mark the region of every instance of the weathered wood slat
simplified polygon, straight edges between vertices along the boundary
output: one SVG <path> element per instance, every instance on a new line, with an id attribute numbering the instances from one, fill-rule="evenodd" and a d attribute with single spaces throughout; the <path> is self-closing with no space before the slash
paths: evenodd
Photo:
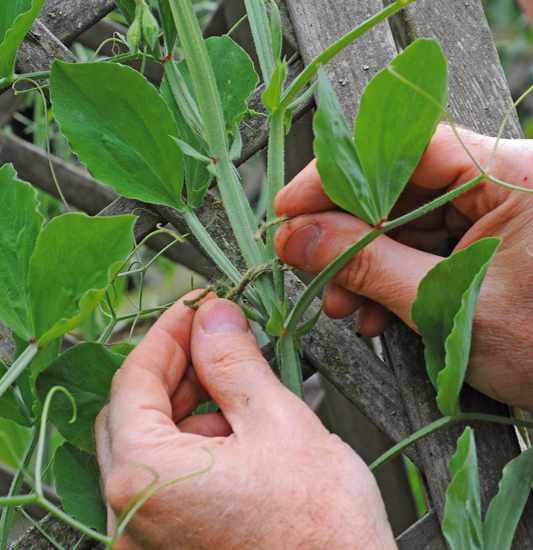
<path id="1" fill-rule="evenodd" d="M 414 524 L 397 538 L 397 542 L 399 550 L 446 550 L 447 547 L 441 534 L 438 518 L 434 511 L 431 511 Z"/>

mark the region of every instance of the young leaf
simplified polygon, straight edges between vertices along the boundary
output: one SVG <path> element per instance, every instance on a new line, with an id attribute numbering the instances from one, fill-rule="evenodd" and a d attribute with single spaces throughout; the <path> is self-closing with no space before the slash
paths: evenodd
<path id="1" fill-rule="evenodd" d="M 363 95 L 355 126 L 355 143 L 363 171 L 366 176 L 371 195 L 381 219 L 386 219 L 418 164 L 442 116 L 442 109 L 447 104 L 447 64 L 438 43 L 433 40 L 419 39 L 397 56 L 389 66 L 376 75 L 368 85 Z M 393 72 L 414 85 L 415 89 L 394 76 Z"/>
<path id="2" fill-rule="evenodd" d="M 55 116 L 75 152 L 96 178 L 116 189 L 122 195 L 143 201 L 175 207 L 182 207 L 181 192 L 183 180 L 183 159 L 170 136 L 177 136 L 178 132 L 174 119 L 167 105 L 158 92 L 140 73 L 128 67 L 115 63 L 88 63 L 72 64 L 56 61 L 53 66 L 51 77 L 51 95 Z"/>
<path id="3" fill-rule="evenodd" d="M 56 217 L 47 224 L 38 237 L 30 263 L 29 286 L 35 333 L 34 335 L 41 343 L 45 344 L 72 329 L 92 311 L 103 297 L 112 277 L 134 247 L 133 230 L 135 216 L 101 217 L 93 218 L 77 213 L 70 213 Z"/>
<path id="4" fill-rule="evenodd" d="M 222 104 L 226 126 L 229 132 L 233 132 L 235 125 L 240 123 L 248 111 L 248 102 L 258 84 L 259 79 L 250 56 L 233 40 L 227 36 L 211 37 L 206 40 L 207 51 L 213 68 Z"/>
<path id="5" fill-rule="evenodd" d="M 464 380 L 470 353 L 472 327 L 478 296 L 489 265 L 500 243 L 499 238 L 485 238 L 458 252 L 436 265 L 425 277 L 419 287 L 417 296 L 412 309 L 412 318 L 424 340 L 426 365 L 429 376 L 438 393 L 437 400 L 439 408 L 444 415 L 455 415 L 459 409 L 459 396 Z"/>
<path id="6" fill-rule="evenodd" d="M 45 0 L 3 0 L 0 4 L 0 77 L 12 77 L 14 70 L 17 51 L 40 11 L 43 5 Z"/>
<path id="7" fill-rule="evenodd" d="M 55 452 L 53 466 L 57 493 L 66 512 L 80 522 L 101 532 L 106 533 L 107 514 L 100 490 L 99 471 L 95 457 L 77 449 L 66 442 Z"/>
<path id="8" fill-rule="evenodd" d="M 50 420 L 69 443 L 84 451 L 94 453 L 95 449 L 94 436 L 94 424 L 98 414 L 108 401 L 113 376 L 120 367 L 124 359 L 123 355 L 108 351 L 103 345 L 94 343 L 83 343 L 68 350 L 57 358 L 49 367 L 40 374 L 37 380 L 37 391 L 39 399 L 43 402 L 50 390 L 56 386 L 62 386 L 71 394 L 77 405 L 77 417 L 75 423 L 70 423 L 72 412 L 72 406 L 65 394 L 59 393 L 53 399 L 50 410 Z"/>
<path id="9" fill-rule="evenodd" d="M 351 132 L 348 126 L 341 107 L 333 89 L 325 73 L 321 69 L 318 80 L 318 108 L 314 117 L 314 150 L 317 161 L 317 168 L 320 174 L 324 190 L 330 199 L 335 203 L 371 225 L 378 224 L 380 217 L 369 191 L 367 182 L 362 170 Z"/>
<path id="10" fill-rule="evenodd" d="M 183 140 L 177 138 L 173 138 L 176 144 L 183 154 L 184 155 L 191 158 L 203 163 L 209 163 L 210 159 L 206 156 L 201 153 L 196 149 Z"/>
<path id="11" fill-rule="evenodd" d="M 287 77 L 287 65 L 285 62 L 277 61 L 275 67 L 272 77 L 268 86 L 262 94 L 262 102 L 270 112 L 274 112 L 278 107 L 280 103 L 283 90 L 283 87 Z"/>
<path id="12" fill-rule="evenodd" d="M 30 313 L 31 309 L 28 288 L 27 284 L 30 260 L 44 219 L 38 211 L 38 202 L 36 191 L 28 184 L 17 179 L 15 169 L 10 165 L 4 165 L 0 170 L 0 202 L 3 206 L 0 211 L 0 318 L 19 338 L 28 341 L 34 334 Z"/>
<path id="13" fill-rule="evenodd" d="M 270 83 L 275 67 L 275 59 L 273 53 L 273 46 L 272 41 L 271 28 L 265 4 L 263 0 L 245 0 L 246 10 L 252 33 L 261 71 L 265 84 Z"/>
<path id="14" fill-rule="evenodd" d="M 476 448 L 473 430 L 467 427 L 457 442 L 457 450 L 450 462 L 449 468 L 452 476 L 452 480 L 447 490 L 442 527 L 443 533 L 450 547 L 454 550 L 483 550 L 483 537 Z"/>
<path id="15" fill-rule="evenodd" d="M 271 9 L 270 20 L 270 26 L 272 41 L 272 48 L 274 60 L 280 60 L 282 55 L 283 39 L 283 33 L 281 15 L 276 0 L 272 0 L 270 5 Z"/>
<path id="16" fill-rule="evenodd" d="M 177 34 L 169 4 L 169 0 L 159 0 L 159 5 L 161 16 L 161 21 L 165 38 L 165 42 L 167 46 L 169 52 L 173 52 L 172 51 L 176 42 Z"/>
<path id="17" fill-rule="evenodd" d="M 483 528 L 485 546 L 485 550 L 510 550 L 515 532 L 517 526 L 530 493 L 533 480 L 533 449 L 528 449 L 507 464 L 503 470 L 498 492 L 489 505 Z"/>

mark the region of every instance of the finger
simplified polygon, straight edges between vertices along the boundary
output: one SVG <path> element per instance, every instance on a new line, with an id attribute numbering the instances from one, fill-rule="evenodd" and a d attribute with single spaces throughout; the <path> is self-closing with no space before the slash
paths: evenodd
<path id="1" fill-rule="evenodd" d="M 278 380 L 261 354 L 256 340 L 249 328 L 248 321 L 238 306 L 226 300 L 219 299 L 208 302 L 200 307 L 194 320 L 191 344 L 193 363 L 199 380 L 219 406 L 235 433 L 256 433 L 271 426 L 284 431 L 287 417 L 293 418 L 295 401 L 301 404 Z"/>
<path id="2" fill-rule="evenodd" d="M 198 380 L 196 373 L 193 368 L 189 366 L 178 387 L 172 398 L 173 420 L 177 423 L 187 416 L 201 404 L 209 400 L 209 396 Z"/>
<path id="3" fill-rule="evenodd" d="M 425 274 L 442 258 L 408 247 L 385 236 L 380 236 L 351 260 L 334 278 L 334 282 L 353 292 L 364 296 L 383 305 L 413 326 L 410 315 L 411 305 L 416 296 L 418 285 Z M 348 246 L 356 242 L 371 229 L 368 225 L 348 214 L 337 212 L 330 212 L 298 217 L 284 224 L 277 232 L 275 243 L 277 253 L 284 262 L 310 273 L 316 273 L 320 271 L 343 252 Z"/>
<path id="4" fill-rule="evenodd" d="M 358 332 L 361 336 L 369 338 L 377 337 L 383 333 L 392 315 L 386 308 L 372 301 L 368 301 L 359 309 L 358 322 Z"/>
<path id="5" fill-rule="evenodd" d="M 178 424 L 179 429 L 184 433 L 188 433 L 208 437 L 226 437 L 232 434 L 232 430 L 230 425 L 221 413 L 208 413 L 187 417 Z"/>
<path id="6" fill-rule="evenodd" d="M 335 205 L 331 201 L 324 192 L 316 166 L 316 161 L 312 161 L 286 186 L 277 195 L 275 201 L 275 208 L 277 216 L 287 216 L 291 217 L 305 213 L 319 212 L 334 209 Z"/>
<path id="7" fill-rule="evenodd" d="M 129 356 L 121 369 L 116 373 L 112 383 L 109 423 L 113 452 L 118 448 L 127 453 L 130 446 L 135 447 L 145 438 L 152 438 L 176 433 L 177 429 L 172 418 L 172 408 L 170 399 L 182 378 L 189 360 L 189 341 L 195 312 L 183 302 L 195 298 L 200 292 L 196 291 L 186 295 L 163 315 L 150 330 L 142 341 Z"/>
<path id="8" fill-rule="evenodd" d="M 336 319 L 341 319 L 352 315 L 363 303 L 365 299 L 364 298 L 353 293 L 334 283 L 329 283 L 324 292 L 323 299 L 324 312 L 331 318 Z"/>

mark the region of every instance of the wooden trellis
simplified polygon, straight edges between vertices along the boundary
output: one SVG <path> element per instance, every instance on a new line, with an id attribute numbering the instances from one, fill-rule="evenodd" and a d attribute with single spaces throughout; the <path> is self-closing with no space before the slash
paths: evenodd
<path id="1" fill-rule="evenodd" d="M 450 63 L 450 109 L 458 122 L 480 132 L 494 135 L 512 102 L 487 23 L 479 0 L 419 0 L 391 22 L 382 24 L 325 67 L 348 116 L 353 119 L 364 86 L 399 50 L 418 37 L 437 37 Z M 420 339 L 397 320 L 388 328 L 383 340 L 388 362 L 381 360 L 356 336 L 350 323 L 329 320 L 323 316 L 314 331 L 303 339 L 307 371 L 317 370 L 393 441 L 398 441 L 440 416 L 436 408 L 434 391 L 425 373 Z M 291 76 L 335 39 L 383 7 L 383 0 L 285 0 L 283 13 L 288 44 L 299 51 L 301 58 L 293 63 Z M 67 46 L 84 31 L 94 25 L 115 7 L 113 0 L 48 0 L 46 7 L 23 46 L 18 65 L 20 73 L 48 69 L 54 58 L 74 59 Z M 422 441 L 407 453 L 423 471 L 429 492 L 431 512 L 398 538 L 400 547 L 411 550 L 446 548 L 439 528 L 446 488 L 449 482 L 448 465 L 460 428 L 450 428 Z M 179 231 L 188 232 L 180 213 L 169 208 L 158 208 L 116 196 L 85 173 L 57 159 L 52 159 L 69 204 L 91 214 L 114 215 L 134 212 L 138 217 L 135 236 L 140 240 L 162 222 L 172 224 Z M 481 494 L 484 507 L 495 492 L 502 468 L 519 450 L 514 429 L 499 426 L 480 424 L 475 426 L 479 457 Z M 0 139 L 0 163 L 13 162 L 22 178 L 53 194 L 55 190 L 49 174 L 47 157 L 42 151 L 15 137 L 3 135 Z M 242 267 L 242 261 L 223 210 L 217 207 L 215 195 L 209 195 L 205 205 L 198 213 L 219 245 L 235 264 Z M 261 116 L 242 126 L 244 146 L 240 164 L 266 145 L 267 131 Z M 220 275 L 206 257 L 189 246 L 176 249 L 171 257 L 210 278 Z M 505 407 L 467 388 L 462 401 L 465 410 L 506 415 Z M 530 498 L 515 538 L 515 548 L 533 549 L 533 504 Z M 79 538 L 71 530 L 48 518 L 44 526 L 67 547 Z M 207 32 L 225 32 L 224 7 L 241 8 L 242 1 L 226 0 L 212 20 Z M 51 547 L 33 528 L 14 547 L 35 549 Z M 287 276 L 287 295 L 294 300 L 304 286 L 294 275 Z M 0 98 L 0 123 L 5 122 L 14 100 L 6 94 Z M 507 137 L 521 137 L 518 119 L 513 115 L 506 130 Z M 307 103 L 296 116 L 301 116 L 314 106 Z M 95 548 L 95 543 L 87 541 L 79 548 Z M 253 108 L 260 109 L 258 93 Z"/>

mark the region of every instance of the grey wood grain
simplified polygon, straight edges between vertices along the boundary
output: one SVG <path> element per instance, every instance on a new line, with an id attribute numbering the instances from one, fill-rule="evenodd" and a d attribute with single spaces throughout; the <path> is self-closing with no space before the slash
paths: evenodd
<path id="1" fill-rule="evenodd" d="M 399 536 L 396 540 L 399 550 L 446 550 L 447 547 L 441 534 L 438 518 L 434 511 L 431 511 L 419 520 Z"/>

